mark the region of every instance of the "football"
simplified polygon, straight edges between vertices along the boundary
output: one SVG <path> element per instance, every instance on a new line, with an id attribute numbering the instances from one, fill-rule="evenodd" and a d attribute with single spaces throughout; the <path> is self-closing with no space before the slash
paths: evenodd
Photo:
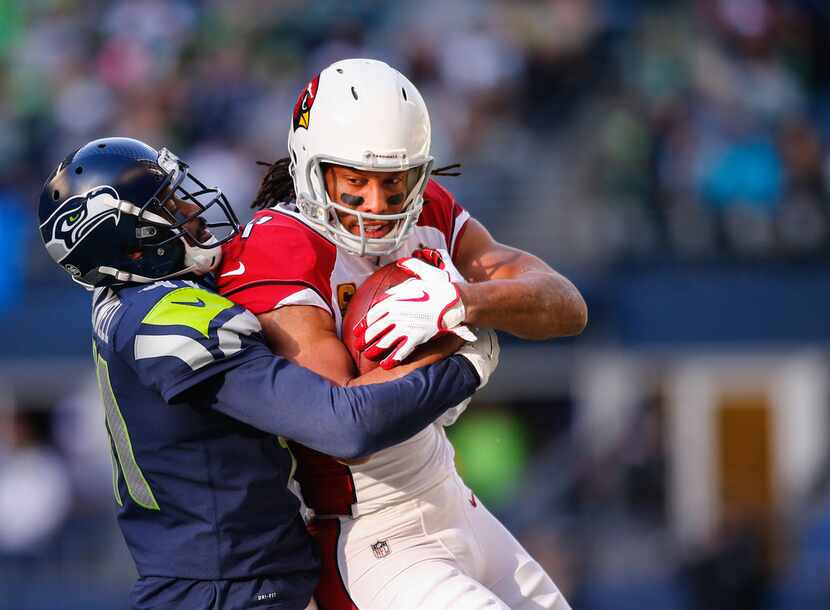
<path id="1" fill-rule="evenodd" d="M 343 342 L 347 347 L 361 375 L 366 373 L 377 367 L 378 363 L 368 359 L 355 347 L 357 339 L 354 335 L 353 330 L 356 324 L 362 319 L 373 304 L 379 300 L 387 289 L 400 283 L 411 277 L 392 262 L 380 268 L 367 278 L 350 299 L 345 314 L 342 327 Z"/>

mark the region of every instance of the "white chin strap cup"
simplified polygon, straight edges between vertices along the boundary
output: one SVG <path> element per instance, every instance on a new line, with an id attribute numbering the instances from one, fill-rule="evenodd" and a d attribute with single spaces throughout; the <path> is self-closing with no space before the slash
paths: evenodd
<path id="1" fill-rule="evenodd" d="M 215 246 L 211 248 L 203 248 L 195 247 L 185 244 L 185 251 L 184 264 L 187 271 L 200 275 L 204 275 L 216 269 L 221 261 L 222 255 L 222 251 L 220 246 Z M 216 244 L 217 240 L 212 236 L 204 245 Z"/>

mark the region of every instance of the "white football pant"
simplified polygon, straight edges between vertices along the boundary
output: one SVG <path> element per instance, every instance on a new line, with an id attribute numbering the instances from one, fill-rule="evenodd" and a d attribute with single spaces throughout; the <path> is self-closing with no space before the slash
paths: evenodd
<path id="1" fill-rule="evenodd" d="M 478 500 L 456 473 L 442 483 L 415 499 L 354 519 L 342 517 L 337 553 L 340 575 L 359 610 L 474 610 L 479 608 L 525 610 L 571 610 L 569 605 L 548 575 L 507 530 Z"/>

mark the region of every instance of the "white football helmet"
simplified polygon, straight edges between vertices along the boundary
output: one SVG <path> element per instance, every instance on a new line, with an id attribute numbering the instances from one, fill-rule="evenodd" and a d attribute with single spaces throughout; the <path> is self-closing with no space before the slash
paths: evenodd
<path id="1" fill-rule="evenodd" d="M 300 213 L 321 233 L 334 243 L 358 255 L 381 255 L 393 252 L 413 229 L 423 206 L 423 192 L 429 177 L 433 159 L 430 155 L 431 130 L 428 112 L 420 93 L 406 77 L 383 62 L 367 59 L 349 59 L 334 63 L 309 82 L 295 104 L 288 140 L 291 173 Z M 322 164 L 331 164 L 371 171 L 409 171 L 407 182 L 408 192 L 399 214 L 376 214 L 361 212 L 329 199 L 325 186 Z M 395 220 L 397 224 L 390 233 L 380 238 L 366 237 L 364 220 Z M 337 217 L 337 211 L 356 216 L 360 233 L 356 235 L 344 228 Z"/>

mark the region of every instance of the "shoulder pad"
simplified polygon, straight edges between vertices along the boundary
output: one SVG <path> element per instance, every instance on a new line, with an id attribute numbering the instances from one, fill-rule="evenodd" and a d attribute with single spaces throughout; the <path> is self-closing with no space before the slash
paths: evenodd
<path id="1" fill-rule="evenodd" d="M 166 293 L 141 320 L 142 324 L 162 326 L 184 326 L 192 328 L 204 336 L 208 337 L 210 323 L 222 312 L 236 305 L 224 297 L 201 288 L 191 287 L 181 287 Z"/>
<path id="2" fill-rule="evenodd" d="M 160 357 L 171 357 L 185 364 L 190 371 L 220 362 L 241 351 L 249 341 L 257 339 L 250 337 L 261 331 L 261 326 L 253 314 L 223 297 L 196 285 L 185 284 L 163 293 L 139 321 L 133 337 L 131 355 L 137 363 L 149 362 Z"/>
<path id="3" fill-rule="evenodd" d="M 334 268 L 337 252 L 334 245 L 304 223 L 288 214 L 273 210 L 267 210 L 259 214 L 252 229 L 235 238 L 224 251 L 222 265 L 217 274 L 218 291 L 258 314 L 272 309 L 287 296 L 297 290 L 310 289 L 319 294 L 323 303 L 331 303 L 331 274 Z"/>

